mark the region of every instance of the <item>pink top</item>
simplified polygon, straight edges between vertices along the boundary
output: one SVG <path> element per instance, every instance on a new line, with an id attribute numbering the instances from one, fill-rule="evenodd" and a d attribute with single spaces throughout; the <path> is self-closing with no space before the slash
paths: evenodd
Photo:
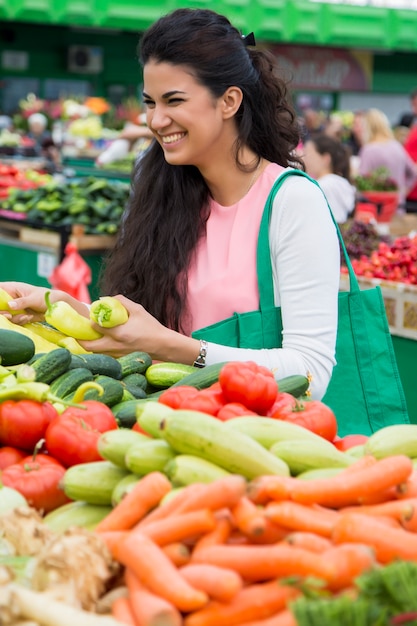
<path id="1" fill-rule="evenodd" d="M 195 260 L 189 270 L 187 309 L 191 318 L 187 329 L 188 333 L 230 317 L 235 312 L 246 312 L 259 309 L 259 297 L 256 264 L 256 253 L 259 228 L 266 200 L 274 182 L 285 169 L 274 163 L 267 166 L 246 195 L 234 205 L 225 207 L 210 199 L 210 216 L 206 225 L 206 237 L 201 239 L 196 250 Z"/>

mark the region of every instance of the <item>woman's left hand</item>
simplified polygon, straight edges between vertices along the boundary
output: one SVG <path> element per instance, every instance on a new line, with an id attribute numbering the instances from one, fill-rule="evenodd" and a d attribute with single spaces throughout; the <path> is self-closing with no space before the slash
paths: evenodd
<path id="1" fill-rule="evenodd" d="M 108 354 L 116 358 L 137 351 L 147 352 L 154 360 L 169 360 L 168 348 L 171 336 L 179 334 L 164 326 L 159 322 L 140 305 L 121 295 L 116 295 L 118 299 L 128 311 L 129 317 L 126 323 L 110 328 L 103 328 L 96 324 L 94 326 L 104 337 L 93 341 L 79 341 L 86 350 L 98 353 Z"/>

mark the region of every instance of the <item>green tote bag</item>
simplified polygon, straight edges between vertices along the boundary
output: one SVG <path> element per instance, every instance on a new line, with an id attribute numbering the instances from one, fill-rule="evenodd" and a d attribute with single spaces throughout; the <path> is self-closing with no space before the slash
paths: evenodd
<path id="1" fill-rule="evenodd" d="M 351 290 L 338 293 L 338 326 L 336 346 L 336 364 L 326 393 L 322 401 L 332 408 L 338 421 L 338 434 L 342 436 L 349 434 L 369 434 L 385 426 L 409 422 L 407 407 L 394 352 L 381 290 L 378 286 L 365 290 L 361 290 L 351 264 L 339 229 L 330 210 L 335 225 L 348 271 Z M 193 337 L 228 346 L 257 349 L 282 347 L 282 324 L 280 308 L 275 306 L 268 230 L 274 198 L 284 180 L 290 175 L 303 175 L 318 184 L 301 170 L 289 170 L 277 179 L 267 199 L 259 231 L 257 251 L 257 269 L 260 298 L 259 310 L 243 313 L 236 313 L 229 318 L 193 332 Z"/>

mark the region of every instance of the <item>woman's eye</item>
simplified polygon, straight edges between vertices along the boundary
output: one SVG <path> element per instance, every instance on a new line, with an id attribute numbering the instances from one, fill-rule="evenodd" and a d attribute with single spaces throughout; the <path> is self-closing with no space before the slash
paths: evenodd
<path id="1" fill-rule="evenodd" d="M 180 103 L 184 101 L 182 98 L 170 98 L 168 102 L 170 103 L 168 104 L 175 104 Z"/>

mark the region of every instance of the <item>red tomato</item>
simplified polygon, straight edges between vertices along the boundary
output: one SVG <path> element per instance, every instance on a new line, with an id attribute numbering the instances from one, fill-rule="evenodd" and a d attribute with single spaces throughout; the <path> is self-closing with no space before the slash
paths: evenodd
<path id="1" fill-rule="evenodd" d="M 58 414 L 56 410 L 52 404 L 48 402 L 39 402 L 32 400 L 6 400 L 0 404 L 0 443 L 9 446 L 20 448 L 32 452 L 36 445 L 44 436 L 47 428 L 50 423 Z"/>
<path id="2" fill-rule="evenodd" d="M 277 399 L 278 389 L 278 385 L 271 370 L 252 361 L 240 362 L 235 362 L 231 361 L 224 365 L 219 375 L 219 381 L 224 395 L 227 402 L 237 402 L 243 404 L 249 409 L 264 416 Z"/>
<path id="3" fill-rule="evenodd" d="M 360 434 L 350 434 L 352 435 L 347 435 L 341 438 L 334 440 L 333 443 L 338 450 L 345 451 L 355 446 L 365 444 L 368 439 L 368 436 Z"/>
<path id="4" fill-rule="evenodd" d="M 18 448 L 10 446 L 5 446 L 0 449 L 0 471 L 11 465 L 20 461 L 27 456 L 27 452 Z"/>
<path id="5" fill-rule="evenodd" d="M 60 487 L 60 483 L 65 473 L 65 468 L 56 461 L 47 461 L 43 457 L 47 455 L 38 455 L 42 458 L 38 458 L 27 457 L 18 463 L 13 464 L 3 470 L 1 478 L 3 484 L 20 492 L 26 499 L 29 504 L 40 511 L 47 513 L 68 502 L 68 498 Z"/>
<path id="6" fill-rule="evenodd" d="M 302 426 L 311 431 L 332 442 L 335 438 L 337 433 L 337 422 L 335 414 L 330 407 L 318 400 L 313 400 L 298 403 L 296 408 L 292 411 L 288 413 L 283 413 L 282 419 Z"/>
<path id="7" fill-rule="evenodd" d="M 267 411 L 267 416 L 274 418 L 281 419 L 285 419 L 285 415 L 292 412 L 292 411 L 297 404 L 296 398 L 290 394 L 286 392 L 278 392 L 277 398 L 271 408 Z"/>
<path id="8" fill-rule="evenodd" d="M 250 410 L 244 405 L 235 401 L 234 403 L 227 403 L 223 405 L 217 413 L 216 417 L 222 421 L 227 421 L 227 420 L 246 415 L 258 416 L 258 414 Z"/>
<path id="9" fill-rule="evenodd" d="M 97 443 L 101 434 L 110 430 L 114 430 L 118 428 L 117 422 L 110 408 L 98 401 L 84 401 L 82 405 L 86 405 L 86 409 L 71 407 L 67 409 L 53 420 L 48 427 L 45 434 L 46 448 L 50 454 L 66 467 L 81 463 L 103 460 L 97 449 Z"/>
<path id="10" fill-rule="evenodd" d="M 140 432 L 139 433 L 147 436 L 150 437 L 149 433 L 148 433 L 142 428 L 138 422 L 137 422 L 133 425 L 132 430 L 138 432 Z"/>

